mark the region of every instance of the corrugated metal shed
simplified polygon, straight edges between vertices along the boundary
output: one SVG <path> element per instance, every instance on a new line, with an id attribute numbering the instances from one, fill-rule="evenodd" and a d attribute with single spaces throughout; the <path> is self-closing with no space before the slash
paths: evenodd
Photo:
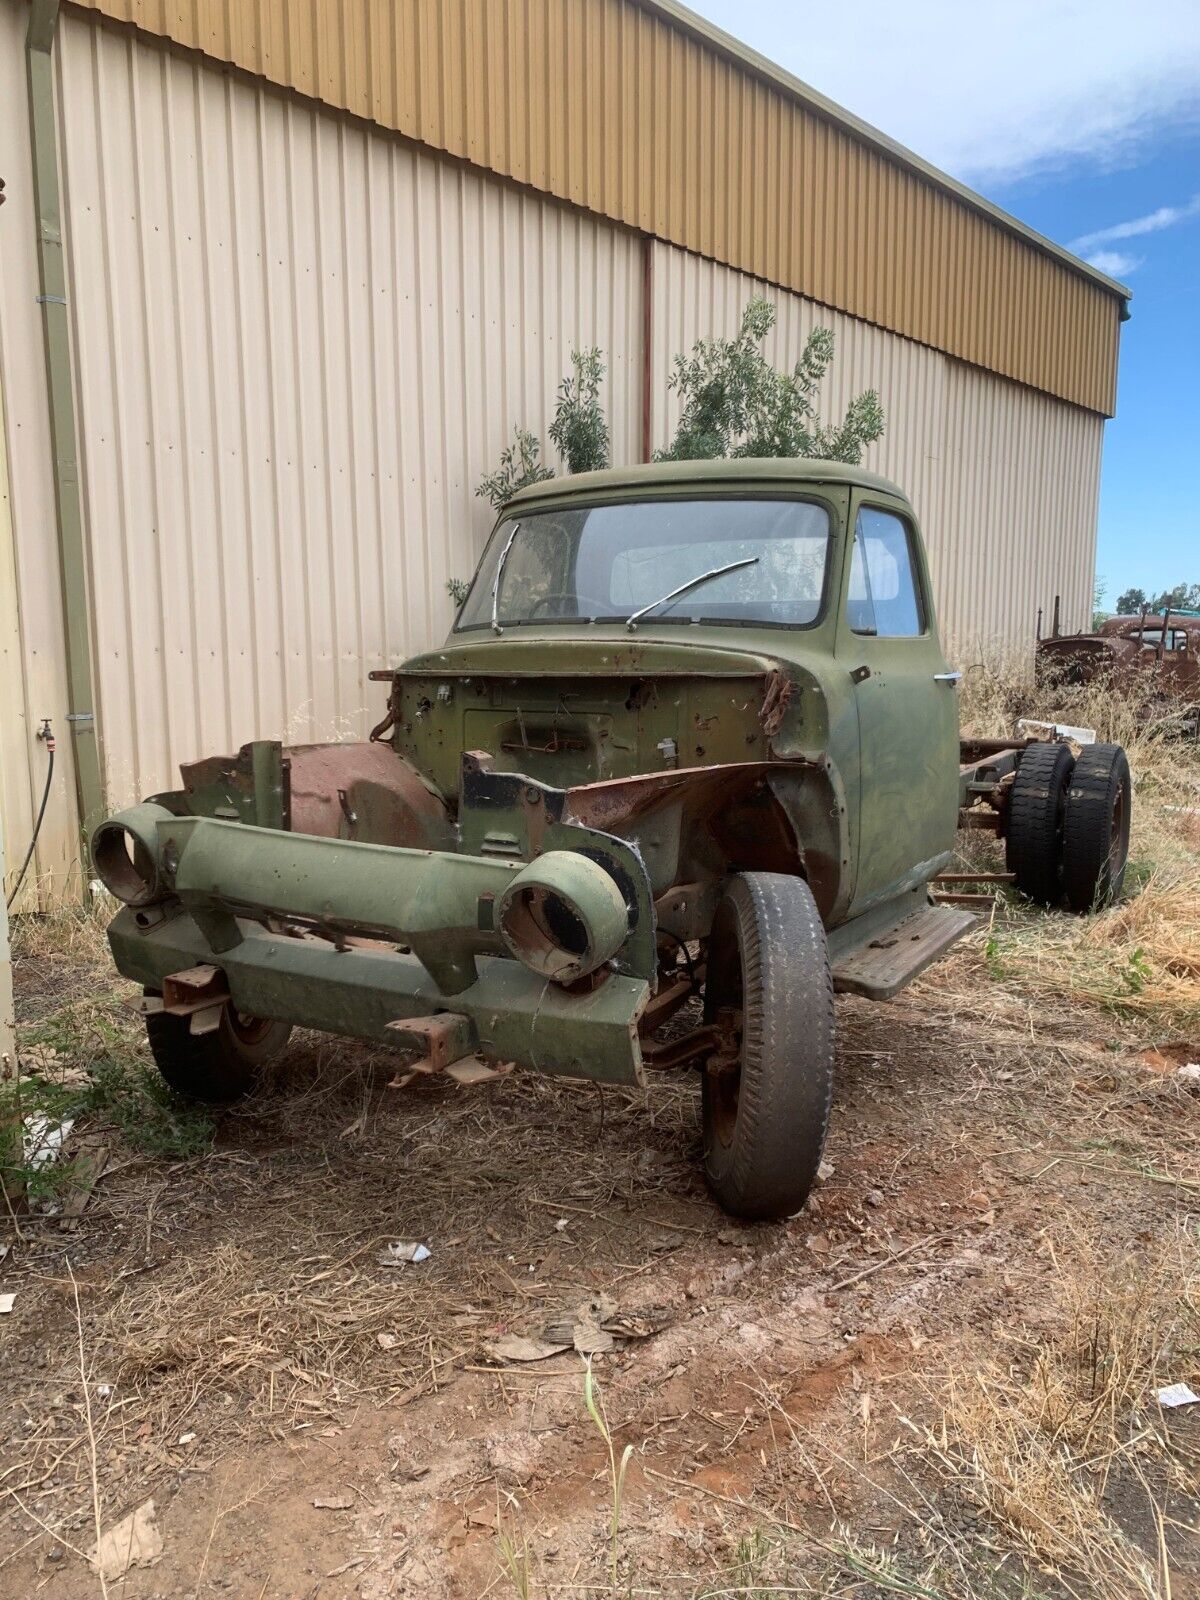
<path id="1" fill-rule="evenodd" d="M 47 396 L 38 289 L 24 52 L 27 7 L 0 2 L 0 144 L 8 199 L 0 216 L 0 424 L 7 446 L 7 481 L 0 483 L 0 766 L 5 774 L 0 789 L 11 868 L 15 870 L 27 844 L 42 791 L 47 753 L 35 736 L 41 717 L 55 717 L 58 737 L 57 774 L 34 870 L 16 910 L 35 904 L 37 874 L 64 888 L 78 871 L 78 840 L 71 738 L 61 714 L 67 709 L 66 673 Z"/>
<path id="2" fill-rule="evenodd" d="M 776 67 L 668 0 L 153 0 L 77 0 L 80 4 L 515 180 L 1090 410 L 1110 415 L 1114 407 L 1118 321 L 1125 291 L 839 109 Z"/>
<path id="3" fill-rule="evenodd" d="M 473 491 L 520 419 L 543 434 L 572 345 L 600 344 L 608 358 L 614 447 L 620 459 L 635 457 L 640 436 L 641 244 L 633 235 L 287 97 L 68 14 L 60 30 L 62 119 L 84 488 L 91 539 L 96 687 L 108 796 L 115 805 L 170 782 L 176 763 L 262 736 L 298 739 L 362 736 L 382 712 L 383 696 L 367 672 L 441 640 L 453 616 L 445 580 L 470 575 L 493 512 Z"/>
<path id="4" fill-rule="evenodd" d="M 837 352 L 822 396 L 824 416 L 840 418 L 852 397 L 869 386 L 878 389 L 888 418 L 885 434 L 867 453 L 863 463 L 902 484 L 914 503 L 928 547 L 941 633 L 964 658 L 1006 642 L 1033 641 L 1039 607 L 1049 622 L 1055 595 L 1061 595 L 1065 626 L 1082 627 L 1091 613 L 1102 418 L 1012 382 L 989 376 L 937 352 L 672 247 L 656 245 L 653 272 L 653 440 L 666 444 L 677 421 L 678 403 L 666 388 L 672 357 L 702 336 L 733 335 L 750 295 L 765 294 L 777 307 L 777 322 L 765 350 L 779 366 L 795 363 L 813 326 L 832 328 Z"/>
<path id="5" fill-rule="evenodd" d="M 111 805 L 172 784 L 179 761 L 232 748 L 249 738 L 361 735 L 382 701 L 367 672 L 441 638 L 451 615 L 445 580 L 468 575 L 491 518 L 474 491 L 516 422 L 543 434 L 571 347 L 597 343 L 606 351 L 615 461 L 643 455 L 644 402 L 653 443 L 664 442 L 672 419 L 664 386 L 671 357 L 701 335 L 732 331 L 750 293 L 779 271 L 751 201 L 722 179 L 707 131 L 699 176 L 684 162 L 664 96 L 695 137 L 741 72 L 737 134 L 775 164 L 776 245 L 791 234 L 793 154 L 819 148 L 784 131 L 786 94 L 634 0 L 214 0 L 136 10 L 163 38 L 97 17 L 97 5 L 133 15 L 134 0 L 67 8 L 53 49 L 98 728 Z M 871 462 L 914 496 L 930 545 L 943 622 L 962 649 L 979 640 L 1028 641 L 1038 609 L 1064 595 L 1064 625 L 1083 624 L 1089 611 L 1102 409 L 1000 375 L 884 325 L 882 293 L 905 295 L 918 215 L 895 207 L 880 226 L 907 229 L 906 255 L 841 275 L 839 293 L 860 313 L 773 285 L 780 318 L 771 354 L 792 358 L 815 321 L 833 326 L 839 342 L 826 413 L 866 386 L 879 387 L 889 430 Z M 45 770 L 38 719 L 55 716 L 60 766 L 37 858 L 40 887 L 63 891 L 79 868 L 52 466 L 31 182 L 23 0 L 0 0 L 0 145 L 9 195 L 0 226 L 0 804 L 11 854 L 27 843 Z M 843 251 L 848 263 L 868 261 L 875 190 L 858 222 L 843 216 L 853 148 L 845 127 L 812 186 L 823 198 L 800 238 L 805 272 L 828 284 Z M 1117 295 L 932 187 L 952 229 L 966 216 L 1058 278 L 1028 279 L 1036 322 L 1059 328 L 1062 284 L 1081 285 L 1116 317 Z M 388 48 L 368 60 L 382 128 L 333 108 L 367 68 L 354 51 L 387 15 Z M 762 260 L 773 270 L 746 272 L 649 235 L 667 228 Z M 600 77 L 610 116 L 573 92 L 562 60 L 583 55 Z M 388 131 L 408 105 L 422 119 L 424 145 Z M 1003 313 L 1016 324 L 1010 364 L 1023 360 L 1020 297 Z M 267 80 L 316 71 L 304 98 Z M 757 124 L 761 97 L 777 94 L 776 123 Z M 980 295 L 978 325 L 985 333 L 997 286 Z M 611 219 L 631 204 L 644 236 Z M 1078 371 L 1092 381 L 1098 334 Z M 258 76 L 213 65 L 257 60 Z M 466 160 L 430 148 L 444 133 Z M 496 163 L 526 174 L 523 184 L 495 175 Z M 649 57 L 629 58 L 634 38 L 649 39 Z M 896 321 L 919 321 L 920 294 Z"/>

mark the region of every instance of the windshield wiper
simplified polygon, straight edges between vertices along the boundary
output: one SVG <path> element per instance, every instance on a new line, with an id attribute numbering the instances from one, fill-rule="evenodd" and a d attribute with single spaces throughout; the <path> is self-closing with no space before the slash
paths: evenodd
<path id="1" fill-rule="evenodd" d="M 749 565 L 758 563 L 760 557 L 749 557 L 732 562 L 707 571 L 693 578 L 647 605 L 637 610 L 626 619 L 626 626 L 631 631 L 635 631 L 637 622 L 649 612 L 718 576 Z"/>
<path id="2" fill-rule="evenodd" d="M 492 589 L 492 614 L 491 623 L 493 632 L 498 635 L 503 632 L 498 619 L 498 611 L 500 590 L 506 563 L 514 541 L 520 529 L 520 522 L 516 521 L 499 559 Z"/>

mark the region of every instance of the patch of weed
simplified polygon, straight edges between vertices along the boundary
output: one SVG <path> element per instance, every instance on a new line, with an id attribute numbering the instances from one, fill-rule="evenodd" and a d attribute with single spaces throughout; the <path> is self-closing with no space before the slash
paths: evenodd
<path id="1" fill-rule="evenodd" d="M 211 1112 L 175 1094 L 151 1065 L 139 1059 L 103 1057 L 92 1068 L 92 1086 L 84 1109 L 119 1129 L 126 1142 L 139 1152 L 164 1160 L 184 1160 L 201 1154 L 210 1146 L 216 1124 Z"/>
<path id="2" fill-rule="evenodd" d="M 1125 988 L 1131 994 L 1141 994 L 1152 975 L 1151 969 L 1144 950 L 1140 947 L 1135 947 L 1128 955 L 1124 966 L 1119 973 L 1119 977 Z"/>
<path id="3" fill-rule="evenodd" d="M 110 995 L 101 999 L 69 1004 L 21 1034 L 21 1074 L 0 1085 L 0 1118 L 28 1129 L 41 1122 L 53 1129 L 69 1119 L 96 1128 L 114 1128 L 131 1149 L 160 1160 L 176 1161 L 198 1156 L 210 1146 L 215 1126 L 212 1114 L 175 1094 L 157 1073 L 118 997 Z M 36 1167 L 21 1157 L 3 1165 L 7 1179 L 21 1185 L 30 1198 L 51 1198 L 72 1185 L 73 1163 L 61 1160 Z"/>

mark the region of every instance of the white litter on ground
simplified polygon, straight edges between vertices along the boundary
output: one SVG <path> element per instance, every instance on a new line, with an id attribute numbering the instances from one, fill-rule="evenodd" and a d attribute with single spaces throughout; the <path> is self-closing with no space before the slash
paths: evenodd
<path id="1" fill-rule="evenodd" d="M 155 1504 L 152 1498 L 102 1534 L 98 1545 L 88 1555 L 104 1579 L 115 1580 L 123 1577 L 130 1568 L 152 1566 L 162 1557 L 163 1539 L 157 1526 Z"/>
<path id="2" fill-rule="evenodd" d="M 430 1249 L 424 1243 L 407 1241 L 394 1241 L 386 1246 L 377 1257 L 379 1264 L 391 1267 L 400 1267 L 411 1264 L 418 1264 L 429 1259 L 431 1255 Z"/>
<path id="3" fill-rule="evenodd" d="M 1200 1397 L 1185 1383 L 1180 1382 L 1158 1389 L 1156 1397 L 1160 1405 L 1166 1408 L 1176 1408 L 1200 1402 Z"/>
<path id="4" fill-rule="evenodd" d="M 35 1116 L 25 1119 L 23 1128 L 24 1160 L 26 1166 L 34 1170 L 39 1170 L 53 1163 L 61 1152 L 62 1147 L 74 1124 L 71 1117 L 55 1124 L 46 1116 Z"/>

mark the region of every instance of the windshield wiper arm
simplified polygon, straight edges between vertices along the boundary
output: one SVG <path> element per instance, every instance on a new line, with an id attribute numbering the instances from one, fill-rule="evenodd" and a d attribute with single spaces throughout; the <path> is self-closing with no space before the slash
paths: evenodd
<path id="1" fill-rule="evenodd" d="M 520 522 L 516 521 L 498 561 L 496 573 L 492 588 L 492 612 L 491 625 L 494 633 L 501 634 L 502 630 L 498 618 L 498 610 L 501 585 L 506 563 L 514 541 L 520 529 Z"/>
<path id="2" fill-rule="evenodd" d="M 737 560 L 707 571 L 693 578 L 647 605 L 637 610 L 626 619 L 626 626 L 631 631 L 635 631 L 637 622 L 649 612 L 718 576 L 749 565 L 758 563 L 759 556 Z"/>

